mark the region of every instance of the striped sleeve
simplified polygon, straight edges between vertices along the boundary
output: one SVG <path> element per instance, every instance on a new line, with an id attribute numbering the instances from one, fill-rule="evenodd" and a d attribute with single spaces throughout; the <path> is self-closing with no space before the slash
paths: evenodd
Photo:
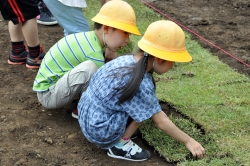
<path id="1" fill-rule="evenodd" d="M 54 46 L 52 46 L 45 56 L 43 60 L 34 82 L 33 90 L 38 92 L 47 91 L 50 86 L 54 84 L 67 72 L 86 60 L 92 60 L 96 64 L 99 69 L 104 63 L 104 59 L 100 42 L 93 31 L 88 32 L 83 32 L 70 35 L 67 36 L 58 41 Z"/>

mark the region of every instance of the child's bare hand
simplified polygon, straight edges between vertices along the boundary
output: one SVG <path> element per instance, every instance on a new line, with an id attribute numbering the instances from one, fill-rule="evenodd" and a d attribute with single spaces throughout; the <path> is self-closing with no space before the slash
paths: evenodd
<path id="1" fill-rule="evenodd" d="M 192 153 L 193 157 L 201 158 L 205 156 L 205 150 L 201 145 L 201 144 L 196 141 L 192 138 L 190 138 L 185 144 L 185 145 L 190 152 Z"/>

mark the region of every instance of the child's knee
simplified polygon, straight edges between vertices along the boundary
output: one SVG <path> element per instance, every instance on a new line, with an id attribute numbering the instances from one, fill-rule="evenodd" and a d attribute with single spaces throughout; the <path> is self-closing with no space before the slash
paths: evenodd
<path id="1" fill-rule="evenodd" d="M 84 69 L 86 73 L 87 71 L 90 77 L 98 70 L 96 69 L 98 69 L 96 65 L 93 61 L 89 60 L 84 62 L 80 65 L 83 65 L 83 71 Z"/>

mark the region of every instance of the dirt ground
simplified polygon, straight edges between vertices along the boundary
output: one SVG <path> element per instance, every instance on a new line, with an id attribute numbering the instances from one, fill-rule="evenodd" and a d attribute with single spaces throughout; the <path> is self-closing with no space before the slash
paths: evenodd
<path id="1" fill-rule="evenodd" d="M 0 165 L 9 166 L 30 165 L 45 165 L 49 166 L 70 165 L 116 166 L 137 165 L 149 166 L 156 165 L 171 165 L 162 158 L 155 154 L 154 150 L 148 146 L 139 138 L 134 141 L 151 152 L 152 156 L 148 161 L 140 162 L 133 162 L 125 161 L 109 158 L 104 151 L 87 141 L 81 133 L 77 120 L 71 117 L 71 113 L 72 105 L 56 110 L 50 110 L 46 109 L 38 103 L 36 95 L 32 90 L 33 81 L 36 75 L 36 71 L 28 69 L 23 65 L 16 66 L 8 65 L 7 61 L 10 49 L 10 40 L 8 32 L 7 24 L 0 15 L 0 101 Z M 154 1 L 150 0 L 152 5 L 173 18 L 190 29 L 249 64 L 250 62 L 250 25 L 249 21 L 250 9 L 250 2 L 241 0 L 236 2 L 231 0 L 224 0 L 220 1 L 212 0 L 201 1 L 181 0 L 160 0 Z M 42 45 L 46 51 L 57 41 L 63 37 L 63 30 L 59 25 L 55 26 L 49 26 L 39 25 L 39 36 Z M 250 69 L 217 49 L 194 37 L 205 47 L 211 50 L 214 54 L 219 56 L 221 60 L 229 65 L 236 70 L 249 76 L 250 74 Z M 162 108 L 167 112 L 171 111 L 166 107 Z"/>
<path id="2" fill-rule="evenodd" d="M 236 1 L 230 0 L 219 0 L 221 1 L 211 0 L 198 1 L 188 0 L 141 0 L 160 13 L 162 13 L 166 19 L 172 19 L 178 23 L 182 25 L 183 30 L 193 33 L 187 30 L 188 29 L 194 32 L 196 35 L 193 34 L 193 38 L 203 45 L 203 47 L 209 49 L 213 54 L 218 56 L 220 60 L 227 64 L 237 71 L 246 75 L 250 76 L 250 25 L 249 21 L 250 11 L 250 0 L 240 0 Z M 247 64 L 248 65 L 243 65 L 240 61 Z M 204 41 L 203 38 L 209 41 Z"/>

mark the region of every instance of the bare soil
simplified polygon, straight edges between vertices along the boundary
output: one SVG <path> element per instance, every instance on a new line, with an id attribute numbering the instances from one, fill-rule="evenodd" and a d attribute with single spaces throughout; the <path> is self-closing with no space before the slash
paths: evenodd
<path id="1" fill-rule="evenodd" d="M 174 21 L 180 25 L 186 31 L 192 34 L 193 38 L 199 42 L 203 47 L 211 51 L 214 55 L 218 56 L 220 60 L 227 64 L 237 71 L 244 74 L 250 76 L 250 24 L 249 20 L 250 12 L 250 0 L 240 0 L 236 1 L 230 0 L 219 0 L 221 1 L 211 0 L 198 1 L 188 0 L 142 0 L 145 4 L 149 6 L 154 10 L 160 13 L 167 19 Z"/>
<path id="2" fill-rule="evenodd" d="M 18 166 L 23 165 L 32 166 L 36 165 L 41 166 L 60 166 L 62 165 L 77 166 L 81 165 L 86 166 L 119 166 L 136 165 L 146 166 L 159 165 L 170 165 L 162 158 L 150 147 L 145 144 L 140 138 L 136 138 L 134 141 L 144 148 L 150 150 L 152 156 L 148 161 L 142 162 L 132 162 L 114 159 L 107 156 L 106 152 L 86 140 L 81 131 L 77 120 L 71 117 L 71 111 L 74 105 L 70 105 L 64 108 L 56 110 L 49 110 L 44 108 L 38 101 L 36 95 L 32 90 L 33 83 L 37 70 L 26 69 L 25 65 L 9 65 L 7 62 L 9 53 L 11 48 L 7 24 L 0 16 L 0 93 L 0 166 Z M 63 30 L 59 25 L 51 26 L 38 25 L 40 40 L 45 52 L 54 44 L 63 37 Z"/>
<path id="3" fill-rule="evenodd" d="M 152 156 L 149 160 L 142 162 L 133 162 L 125 161 L 109 158 L 104 151 L 87 141 L 81 132 L 77 120 L 71 117 L 71 113 L 72 105 L 56 110 L 50 110 L 46 109 L 38 103 L 36 95 L 32 90 L 33 81 L 37 71 L 28 69 L 23 65 L 8 65 L 7 61 L 10 50 L 10 41 L 7 24 L 0 15 L 0 101 L 0 165 L 6 166 L 33 165 L 43 166 L 76 165 L 111 166 L 144 165 L 142 166 L 163 165 L 172 165 L 157 155 L 152 148 L 148 146 L 139 138 L 135 139 L 136 143 L 151 151 Z M 250 63 L 250 25 L 249 21 L 250 11 L 250 2 L 226 0 L 219 1 L 211 0 L 202 1 L 180 0 L 162 0 L 152 1 L 149 3 L 163 12 L 194 31 L 248 63 Z M 63 37 L 63 30 L 59 25 L 53 26 L 49 26 L 39 25 L 39 36 L 42 45 L 46 51 L 54 44 Z M 211 50 L 214 55 L 218 55 L 221 60 L 229 65 L 237 71 L 250 76 L 250 69 L 241 63 L 194 36 L 203 46 Z M 162 103 L 163 109 L 169 114 L 172 110 Z"/>

